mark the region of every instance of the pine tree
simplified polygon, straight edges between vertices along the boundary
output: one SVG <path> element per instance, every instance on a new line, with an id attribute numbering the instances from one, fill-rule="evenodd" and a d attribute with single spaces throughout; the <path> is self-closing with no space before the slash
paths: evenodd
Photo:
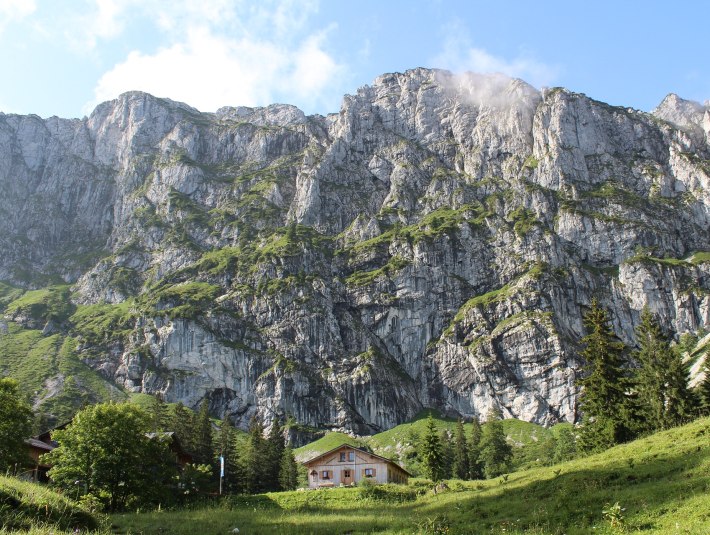
<path id="1" fill-rule="evenodd" d="M 277 416 L 273 422 L 267 440 L 265 475 L 266 485 L 267 490 L 274 491 L 279 490 L 280 485 L 279 481 L 282 461 L 285 448 L 285 441 L 282 428 Z"/>
<path id="2" fill-rule="evenodd" d="M 193 424 L 194 422 L 193 413 L 180 402 L 175 405 L 170 425 L 168 430 L 174 432 L 177 436 L 183 448 L 192 454 L 195 454 L 195 434 Z"/>
<path id="3" fill-rule="evenodd" d="M 580 444 L 583 449 L 589 451 L 599 451 L 631 438 L 629 410 L 626 395 L 628 384 L 627 374 L 622 367 L 624 346 L 616 337 L 610 326 L 607 313 L 594 298 L 590 311 L 584 316 L 584 323 L 588 333 L 582 340 L 584 348 L 581 354 L 584 361 L 584 374 L 578 383 L 582 388 L 580 399 L 580 408 L 583 415 L 580 433 Z"/>
<path id="4" fill-rule="evenodd" d="M 453 458 L 454 452 L 450 433 L 447 429 L 443 429 L 440 434 L 440 439 L 442 454 L 442 470 L 441 479 L 446 479 L 451 478 L 453 469 Z"/>
<path id="5" fill-rule="evenodd" d="M 236 441 L 236 432 L 226 414 L 220 429 L 219 444 L 219 454 L 224 457 L 224 477 L 222 483 L 223 493 L 235 493 L 239 491 L 241 480 L 239 470 L 238 447 Z"/>
<path id="6" fill-rule="evenodd" d="M 640 365 L 635 374 L 635 385 L 637 389 L 640 409 L 640 420 L 643 430 L 650 431 L 671 427 L 680 424 L 690 413 L 691 396 L 688 386 L 688 375 L 679 351 L 671 347 L 659 324 L 646 307 L 641 313 L 641 321 L 636 330 L 638 349 L 633 353 Z"/>
<path id="7" fill-rule="evenodd" d="M 256 493 L 265 491 L 267 481 L 265 481 L 266 471 L 265 472 L 266 460 L 266 441 L 263 436 L 263 426 L 258 418 L 255 415 L 250 422 L 249 435 L 240 457 L 240 468 L 243 475 L 244 491 L 248 493 Z"/>
<path id="8" fill-rule="evenodd" d="M 488 414 L 486 424 L 483 426 L 480 444 L 480 454 L 479 459 L 483 466 L 484 475 L 488 478 L 492 478 L 507 472 L 510 467 L 510 462 L 512 458 L 512 448 L 507 442 L 501 419 L 502 415 L 498 409 L 491 409 Z"/>
<path id="9" fill-rule="evenodd" d="M 158 432 L 169 431 L 168 427 L 170 427 L 170 417 L 168 411 L 168 406 L 163 399 L 163 395 L 159 393 L 155 395 L 153 402 L 148 409 L 150 420 L 151 431 L 156 433 Z"/>
<path id="10" fill-rule="evenodd" d="M 700 406 L 700 413 L 705 416 L 710 416 L 710 352 L 705 353 L 705 360 L 703 368 L 704 372 L 704 378 L 697 388 Z"/>
<path id="11" fill-rule="evenodd" d="M 298 485 L 298 468 L 292 448 L 289 443 L 284 449 L 282 455 L 279 474 L 279 479 L 280 489 L 285 491 L 290 490 L 295 490 Z"/>
<path id="12" fill-rule="evenodd" d="M 427 419 L 426 429 L 420 445 L 420 452 L 419 456 L 422 460 L 426 475 L 433 481 L 440 481 L 444 476 L 444 462 L 441 442 L 433 419 L 430 413 Z"/>
<path id="13" fill-rule="evenodd" d="M 480 458 L 481 451 L 480 449 L 480 445 L 482 434 L 482 429 L 478 418 L 477 416 L 473 418 L 472 424 L 471 437 L 469 443 L 468 455 L 469 471 L 469 479 L 474 480 L 483 479 L 483 467 Z"/>
<path id="14" fill-rule="evenodd" d="M 453 460 L 453 476 L 459 479 L 466 480 L 469 476 L 469 453 L 464 428 L 463 421 L 459 419 L 455 430 Z"/>
<path id="15" fill-rule="evenodd" d="M 196 463 L 203 464 L 214 466 L 213 440 L 212 435 L 212 424 L 209 415 L 209 404 L 206 398 L 201 403 L 199 411 L 196 416 L 196 420 L 194 428 L 195 432 L 195 453 Z"/>

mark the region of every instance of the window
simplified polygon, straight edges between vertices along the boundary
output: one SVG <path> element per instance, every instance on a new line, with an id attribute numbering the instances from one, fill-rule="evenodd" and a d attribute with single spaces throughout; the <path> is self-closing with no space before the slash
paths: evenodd
<path id="1" fill-rule="evenodd" d="M 348 461 L 353 462 L 355 459 L 355 455 L 353 451 L 349 451 L 351 452 L 348 452 Z"/>
<path id="2" fill-rule="evenodd" d="M 332 476 L 331 471 L 327 470 L 323 470 L 321 474 L 321 478 L 325 480 L 331 479 Z"/>
<path id="3" fill-rule="evenodd" d="M 340 455 L 340 462 L 345 462 L 346 458 L 346 456 L 345 452 L 341 452 Z"/>
<path id="4" fill-rule="evenodd" d="M 349 478 L 351 477 L 350 470 L 344 470 L 343 474 L 344 478 Z"/>
<path id="5" fill-rule="evenodd" d="M 366 468 L 365 470 L 364 468 L 364 473 L 365 477 L 374 477 L 375 475 L 375 469 L 373 468 Z"/>

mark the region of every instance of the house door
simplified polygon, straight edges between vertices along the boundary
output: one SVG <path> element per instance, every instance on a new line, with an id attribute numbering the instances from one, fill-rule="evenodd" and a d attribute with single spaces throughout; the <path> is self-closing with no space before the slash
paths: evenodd
<path id="1" fill-rule="evenodd" d="M 351 485 L 353 482 L 353 473 L 351 469 L 345 469 L 342 471 L 341 480 L 342 484 L 347 485 Z"/>

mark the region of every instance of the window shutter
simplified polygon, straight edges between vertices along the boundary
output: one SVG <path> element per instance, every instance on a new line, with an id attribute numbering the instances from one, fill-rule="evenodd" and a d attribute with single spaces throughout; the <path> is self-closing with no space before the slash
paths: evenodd
<path id="1" fill-rule="evenodd" d="M 362 477 L 365 477 L 366 475 L 366 469 L 362 469 Z"/>
<path id="2" fill-rule="evenodd" d="M 374 467 L 372 470 L 372 477 L 376 477 L 376 470 Z"/>

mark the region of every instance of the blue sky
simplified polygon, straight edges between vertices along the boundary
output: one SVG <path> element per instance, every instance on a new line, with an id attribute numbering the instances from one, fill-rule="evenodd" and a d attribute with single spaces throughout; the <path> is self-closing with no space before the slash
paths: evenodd
<path id="1" fill-rule="evenodd" d="M 329 0 L 0 0 L 0 112 L 79 117 L 89 114 L 96 104 L 133 88 L 188 103 L 203 111 L 214 111 L 222 105 L 264 105 L 274 102 L 292 103 L 310 113 L 338 112 L 342 96 L 372 82 L 376 76 L 420 66 L 445 68 L 455 71 L 500 72 L 523 79 L 535 86 L 563 86 L 609 103 L 650 111 L 669 91 L 700 102 L 710 99 L 710 46 L 707 41 L 710 1 L 549 1 L 361 0 L 355 1 Z"/>

